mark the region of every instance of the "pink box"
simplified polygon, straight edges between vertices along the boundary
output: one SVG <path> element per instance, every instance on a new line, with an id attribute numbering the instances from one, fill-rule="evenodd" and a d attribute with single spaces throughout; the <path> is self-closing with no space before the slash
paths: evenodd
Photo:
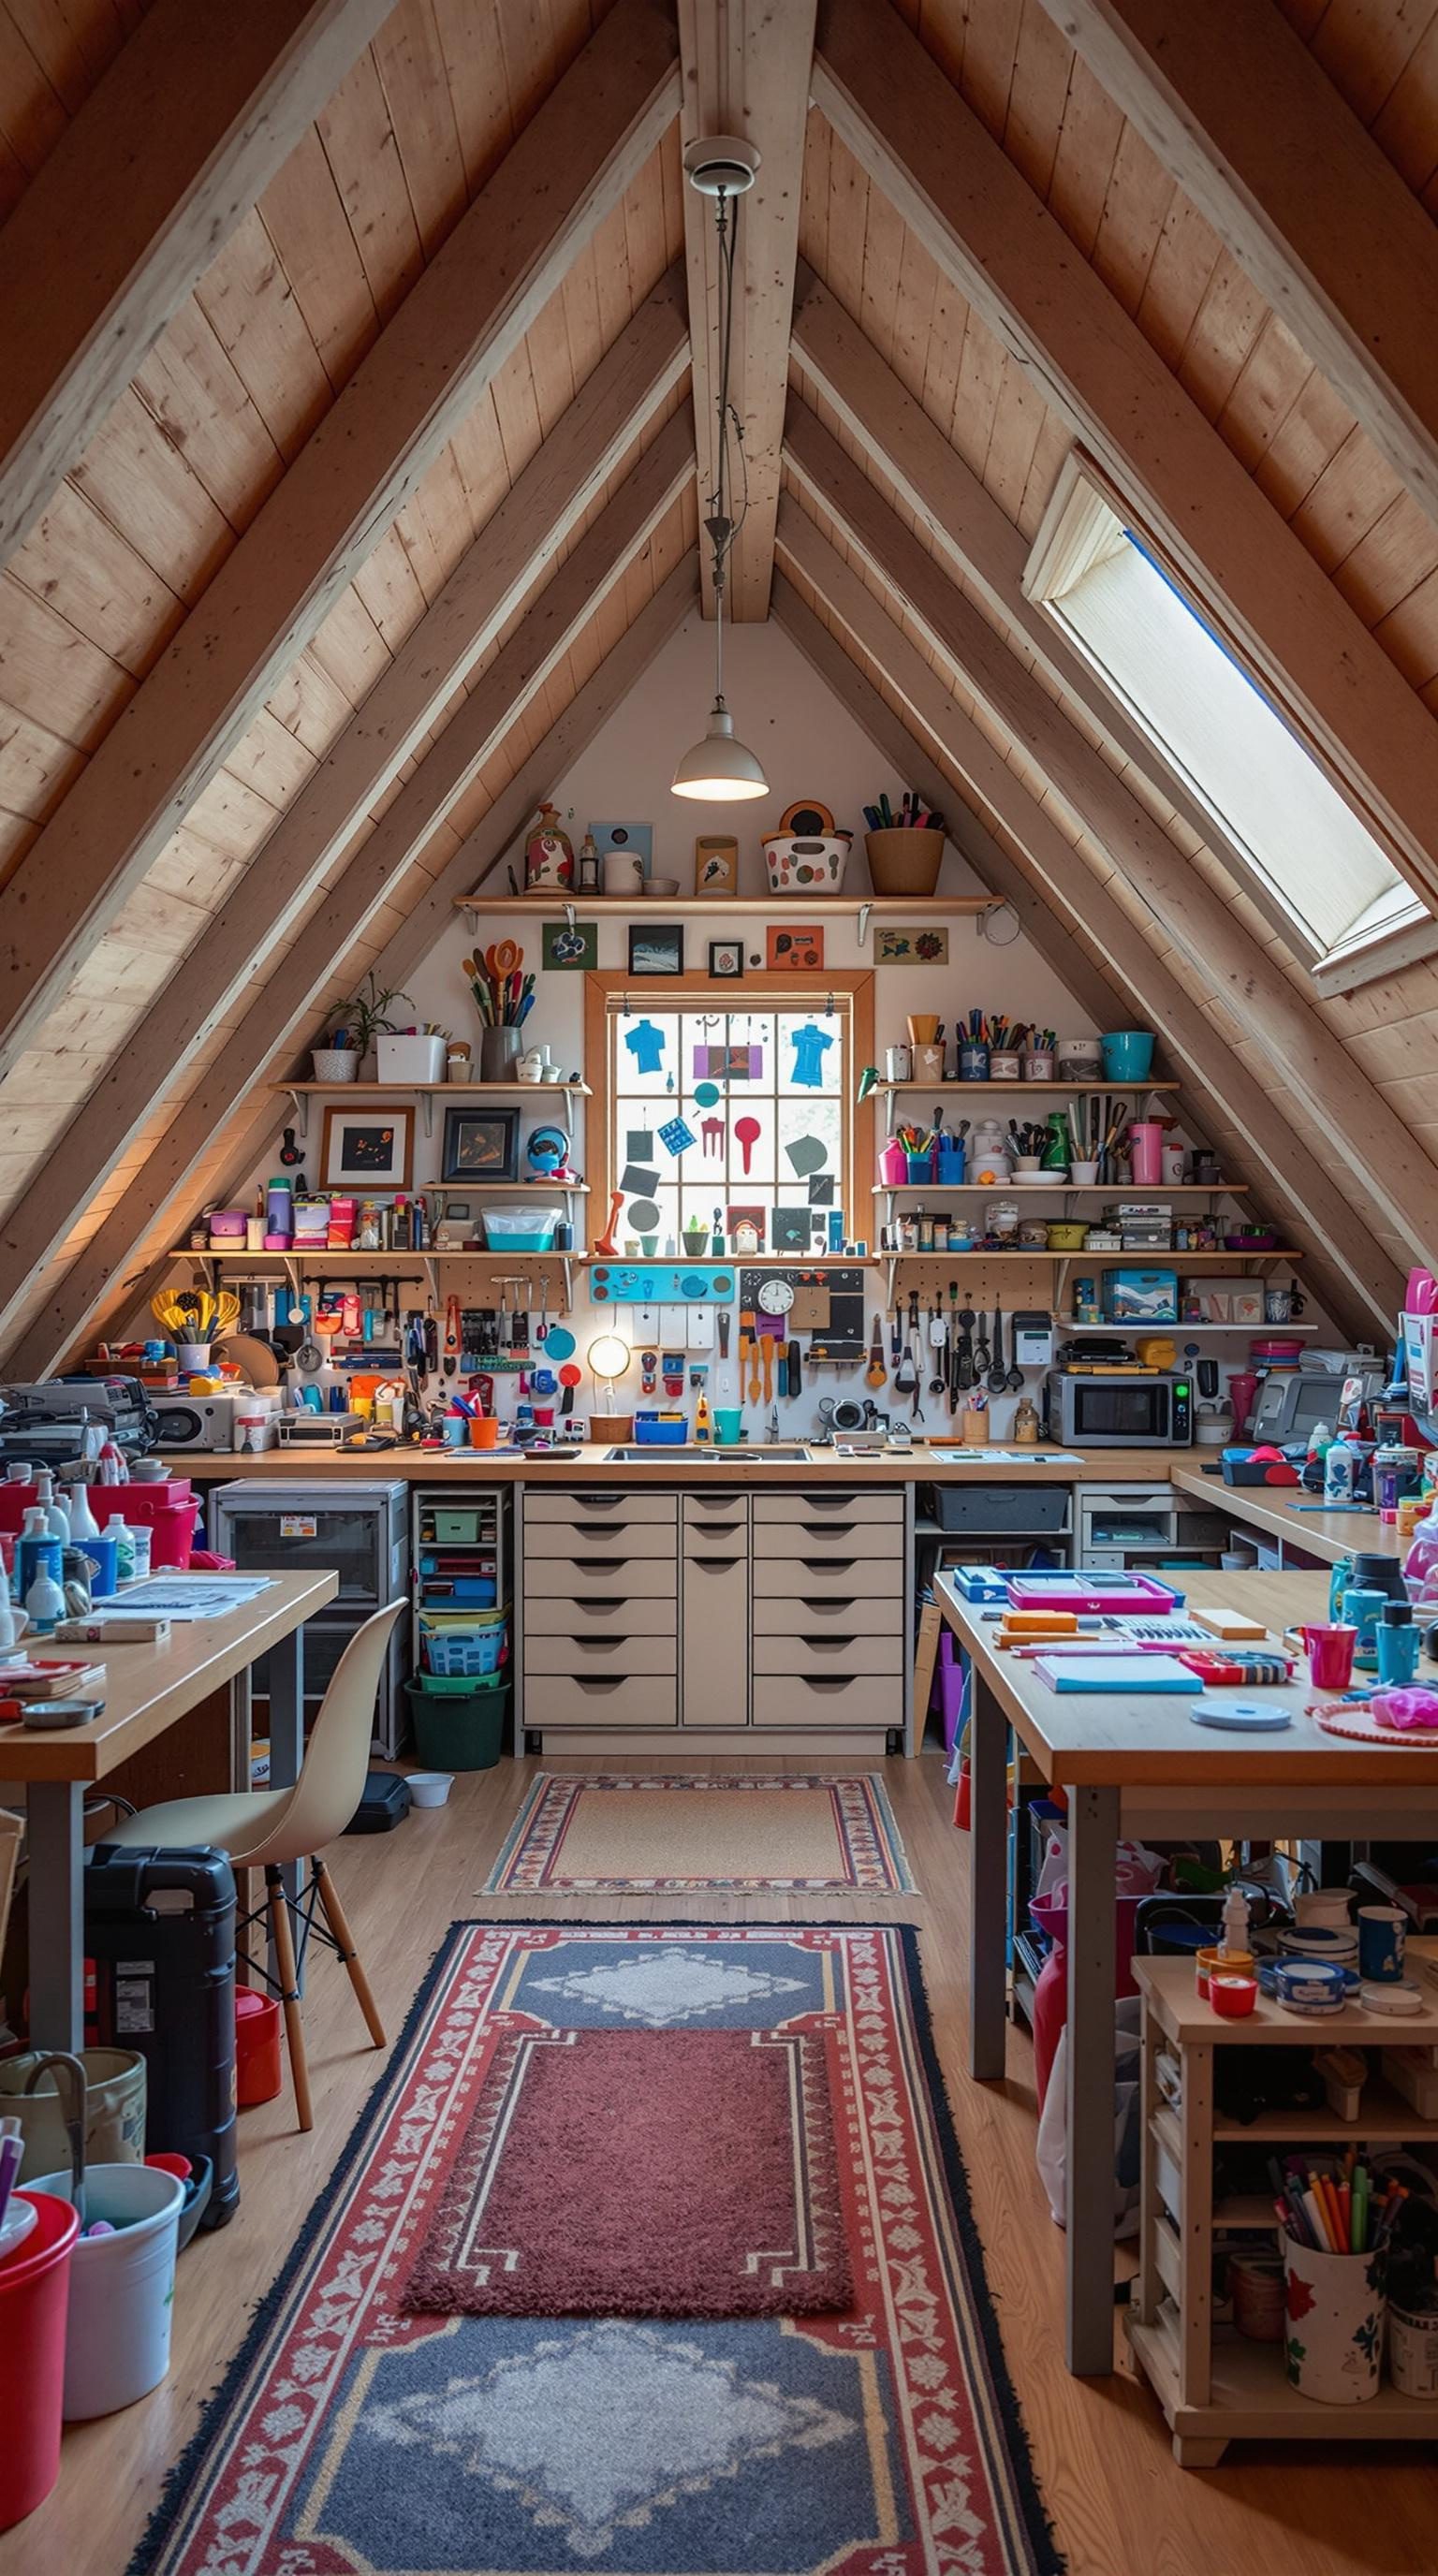
<path id="1" fill-rule="evenodd" d="M 1153 1577 L 1137 1573 L 1116 1574 L 1107 1580 L 1077 1571 L 1071 1577 L 1027 1582 L 1020 1574 L 1011 1578 L 1008 1587 L 1010 1605 L 1017 1609 L 1066 1611 L 1090 1614 L 1109 1612 L 1120 1615 L 1169 1615 L 1185 1596 Z M 1045 1643 L 1055 1651 L 1062 1641 L 1050 1638 Z"/>

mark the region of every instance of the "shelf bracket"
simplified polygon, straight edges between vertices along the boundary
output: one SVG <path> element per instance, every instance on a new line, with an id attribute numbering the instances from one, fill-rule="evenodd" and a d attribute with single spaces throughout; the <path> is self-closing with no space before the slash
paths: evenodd
<path id="1" fill-rule="evenodd" d="M 307 1140 L 309 1131 L 309 1116 L 310 1104 L 308 1094 L 291 1088 L 288 1093 L 298 1133 L 301 1138 Z"/>
<path id="2" fill-rule="evenodd" d="M 566 1316 L 573 1313 L 573 1273 L 572 1256 L 566 1252 L 562 1256 Z"/>
<path id="3" fill-rule="evenodd" d="M 856 928 L 857 944 L 862 948 L 866 943 L 872 906 L 868 901 L 861 901 L 858 908 Z"/>
<path id="4" fill-rule="evenodd" d="M 420 1094 L 424 1132 L 428 1139 L 433 1133 L 433 1111 L 434 1105 L 432 1092 L 425 1091 Z"/>
<path id="5" fill-rule="evenodd" d="M 429 1305 L 437 1308 L 439 1303 L 438 1270 L 437 1258 L 427 1252 L 424 1256 L 424 1273 L 427 1289 Z"/>
<path id="6" fill-rule="evenodd" d="M 563 907 L 565 923 L 568 929 L 572 932 L 576 926 L 576 905 L 571 901 L 566 901 Z"/>

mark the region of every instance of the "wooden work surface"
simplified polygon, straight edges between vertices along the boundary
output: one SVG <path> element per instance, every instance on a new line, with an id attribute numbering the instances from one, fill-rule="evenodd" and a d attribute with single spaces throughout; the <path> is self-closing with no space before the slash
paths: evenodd
<path id="1" fill-rule="evenodd" d="M 1191 1453 L 1148 1449 L 1071 1452 L 1037 1449 L 1020 1464 L 965 1459 L 947 1464 L 919 1446 L 909 1454 L 840 1458 L 827 1448 L 812 1448 L 805 1459 L 763 1463 L 764 1443 L 715 1450 L 713 1464 L 696 1462 L 692 1454 L 656 1447 L 651 1458 L 631 1463 L 607 1460 L 608 1443 L 584 1445 L 576 1455 L 560 1457 L 529 1451 L 447 1451 L 404 1446 L 378 1451 L 278 1448 L 258 1454 L 163 1452 L 168 1468 L 197 1482 L 209 1478 L 314 1481 L 336 1476 L 372 1481 L 398 1478 L 426 1482 L 520 1482 L 564 1487 L 572 1484 L 741 1483 L 760 1489 L 778 1484 L 899 1485 L 918 1482 L 1167 1483 L 1177 1462 Z M 1232 1499 L 1220 1488 L 1221 1503 Z"/>
<path id="2" fill-rule="evenodd" d="M 1258 1789 L 1315 1785 L 1332 1791 L 1404 1783 L 1416 1790 L 1415 1817 L 1438 1802 L 1438 1745 L 1429 1753 L 1327 1736 L 1304 1711 L 1316 1695 L 1305 1676 L 1285 1689 L 1265 1688 L 1255 1696 L 1293 1712 L 1294 1724 L 1282 1733 L 1249 1736 L 1196 1726 L 1188 1713 L 1194 1702 L 1186 1695 L 1055 1694 L 1038 1676 L 1033 1664 L 997 1647 L 994 1628 L 959 1596 L 950 1578 L 940 1574 L 934 1587 L 949 1624 L 978 1664 L 1023 1742 L 1047 1778 L 1071 1786 Z M 1319 1573 L 1202 1575 L 1190 1586 L 1189 1604 L 1221 1605 L 1266 1621 L 1276 1631 L 1297 1620 L 1322 1620 L 1326 1614 L 1326 1579 Z"/>
<path id="3" fill-rule="evenodd" d="M 1233 1518 L 1333 1563 L 1359 1549 L 1396 1557 L 1405 1551 L 1406 1543 L 1399 1541 L 1396 1525 L 1382 1523 L 1373 1509 L 1322 1510 L 1312 1508 L 1314 1498 L 1294 1488 L 1227 1487 L 1221 1479 L 1204 1476 L 1193 1452 L 1171 1462 L 1171 1483 L 1187 1496 L 1201 1498 L 1212 1508 L 1228 1512 Z"/>
<path id="4" fill-rule="evenodd" d="M 219 1619 L 173 1624 L 167 1643 L 61 1648 L 33 1655 L 36 1663 L 81 1658 L 106 1665 L 104 1714 L 93 1724 L 68 1730 L 36 1731 L 17 1724 L 0 1728 L 0 1777 L 13 1782 L 93 1781 L 106 1775 L 184 1715 L 208 1692 L 223 1685 L 337 1596 L 339 1575 L 327 1572 L 270 1575 L 265 1591 Z"/>

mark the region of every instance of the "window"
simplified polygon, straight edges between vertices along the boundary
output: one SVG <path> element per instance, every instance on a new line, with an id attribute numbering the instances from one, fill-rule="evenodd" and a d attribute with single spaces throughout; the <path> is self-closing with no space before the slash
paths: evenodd
<path id="1" fill-rule="evenodd" d="M 1394 936 L 1420 937 L 1411 954 L 1438 940 L 1430 914 L 1300 739 L 1166 572 L 1141 535 L 1123 522 L 1108 491 L 1071 459 L 1034 547 L 1024 587 L 1056 619 L 1244 855 L 1279 929 L 1336 986 L 1391 967 Z"/>
<path id="2" fill-rule="evenodd" d="M 624 1197 L 613 1238 L 630 1258 L 710 1254 L 717 1224 L 725 1256 L 736 1250 L 735 1227 L 746 1220 L 757 1230 L 753 1249 L 799 1260 L 827 1248 L 830 1210 L 840 1214 L 845 1240 L 871 1231 L 853 1194 L 855 1124 L 852 1070 L 857 1019 L 872 1032 L 871 976 L 850 974 L 795 992 L 766 977 L 749 1001 L 724 984 L 696 989 L 656 978 L 652 988 L 622 976 L 590 975 L 591 1040 L 586 1061 L 599 1071 L 596 1125 L 604 1139 L 603 1187 Z M 601 1232 L 608 1199 L 596 1206 Z"/>

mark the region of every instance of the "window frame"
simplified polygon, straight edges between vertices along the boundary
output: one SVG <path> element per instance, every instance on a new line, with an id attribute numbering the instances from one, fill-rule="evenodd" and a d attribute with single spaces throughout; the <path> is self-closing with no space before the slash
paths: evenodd
<path id="1" fill-rule="evenodd" d="M 1065 457 L 1027 558 L 1020 586 L 1027 601 L 1049 615 L 1112 701 L 1179 775 L 1221 834 L 1214 854 L 1238 875 L 1243 893 L 1304 965 L 1322 996 L 1350 991 L 1438 952 L 1438 923 L 1412 884 L 1386 832 L 1357 790 L 1318 749 L 1298 713 L 1261 673 L 1208 602 L 1200 598 L 1106 473 L 1077 445 Z M 1289 905 L 1280 886 L 1245 851 L 1230 821 L 1200 777 L 1175 757 L 1151 718 L 1062 611 L 1062 595 L 1098 557 L 1095 525 L 1101 512 L 1118 520 L 1260 697 L 1362 824 L 1418 910 L 1373 933 L 1349 932 L 1326 948 Z"/>
<path id="2" fill-rule="evenodd" d="M 651 1012 L 715 1009 L 781 1011 L 791 1006 L 815 1008 L 828 996 L 847 998 L 850 1054 L 847 1076 L 857 1091 L 860 1074 L 874 1063 L 874 969 L 833 969 L 715 979 L 689 972 L 676 977 L 636 979 L 623 971 L 588 970 L 584 980 L 584 1059 L 591 1096 L 587 1123 L 590 1203 L 603 1232 L 614 1185 L 609 1030 L 611 1003 L 632 1004 L 640 1000 Z M 848 1100 L 848 1149 L 840 1196 L 846 1219 L 846 1240 L 874 1240 L 872 1192 L 876 1178 L 873 1094 Z M 760 1258 L 779 1267 L 807 1268 L 815 1257 L 768 1252 Z"/>

